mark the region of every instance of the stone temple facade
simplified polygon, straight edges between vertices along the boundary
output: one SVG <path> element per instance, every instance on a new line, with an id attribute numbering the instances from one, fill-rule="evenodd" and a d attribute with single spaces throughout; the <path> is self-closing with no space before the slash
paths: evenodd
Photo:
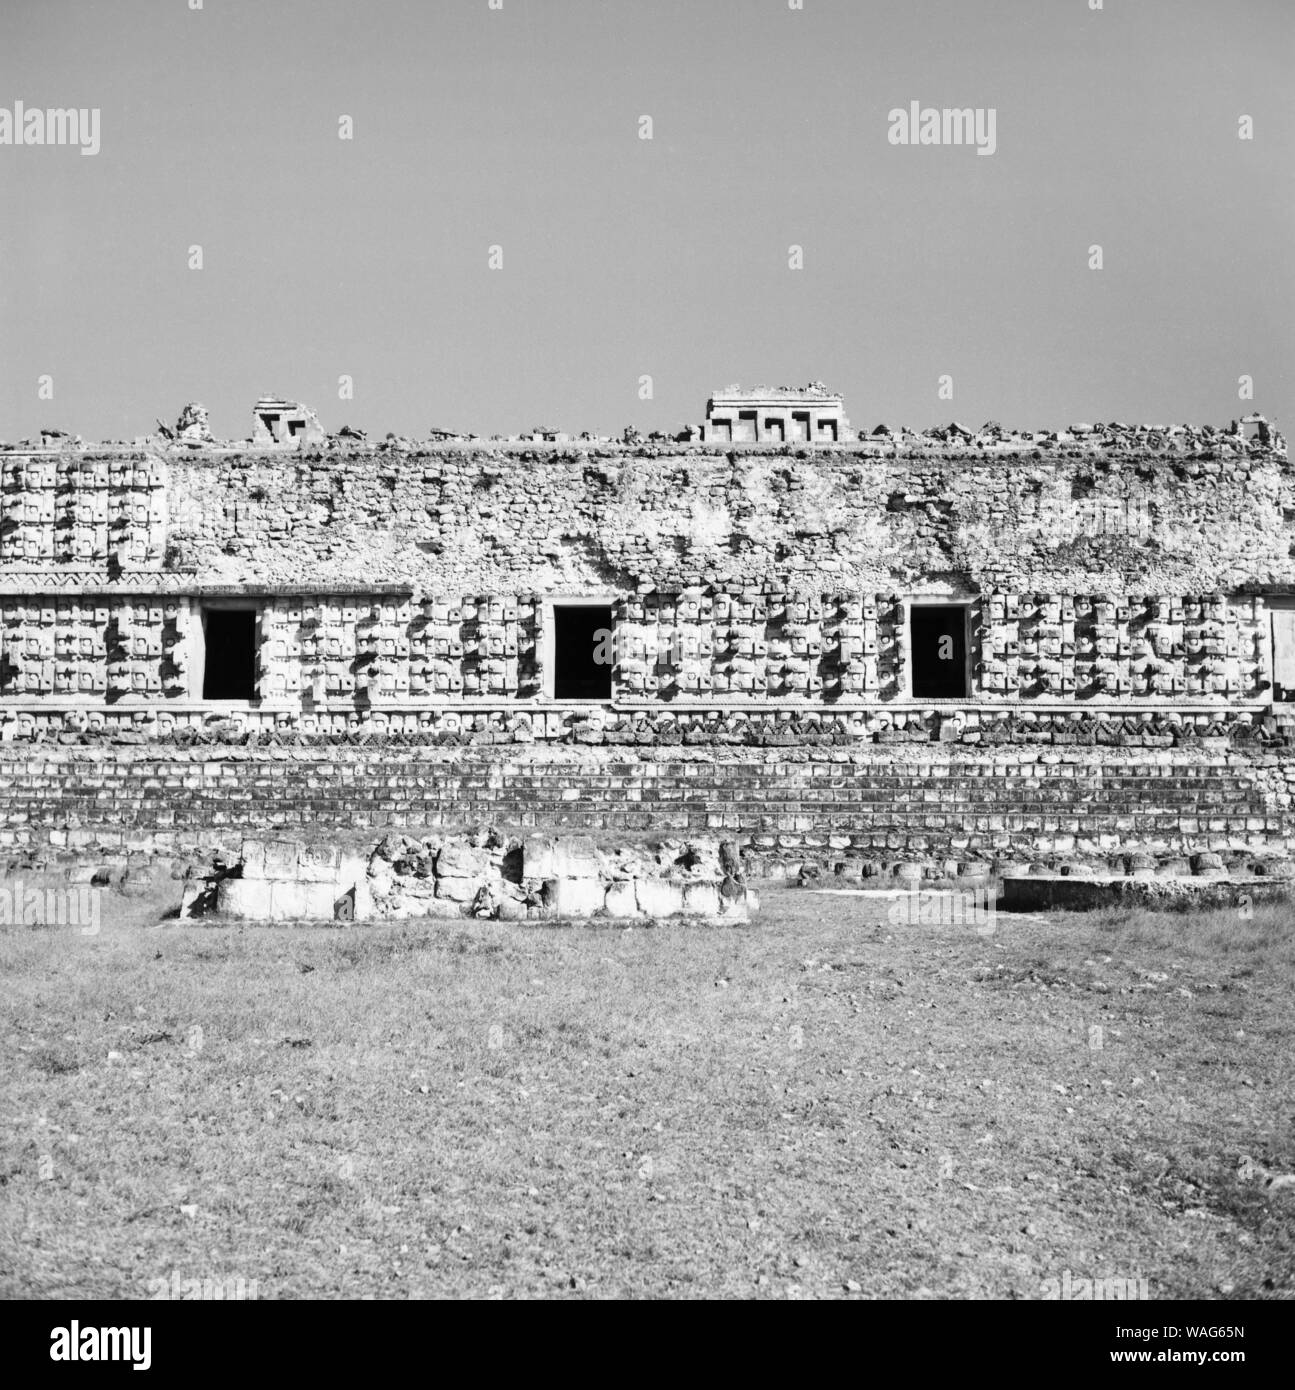
<path id="1" fill-rule="evenodd" d="M 1217 428 L 1081 425 L 1058 431 L 849 429 L 839 399 L 816 386 L 808 393 L 715 393 L 699 440 L 366 440 L 358 430 L 326 435 L 311 411 L 275 397 L 258 402 L 251 441 L 212 440 L 202 408 L 134 443 L 91 445 L 56 431 L 0 452 L 0 846 L 164 852 L 222 843 L 250 828 L 336 834 L 490 823 L 625 836 L 703 832 L 733 837 L 762 865 L 823 864 L 848 877 L 899 864 L 1174 863 L 1202 854 L 1276 860 L 1294 844 L 1295 479 L 1281 435 L 1259 416 Z M 753 410 L 754 438 L 736 427 Z"/>

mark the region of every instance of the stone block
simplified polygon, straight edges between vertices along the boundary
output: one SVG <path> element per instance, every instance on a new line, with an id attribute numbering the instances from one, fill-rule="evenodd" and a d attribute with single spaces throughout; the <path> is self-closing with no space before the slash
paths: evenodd
<path id="1" fill-rule="evenodd" d="M 488 850 L 461 844 L 449 843 L 442 847 L 436 856 L 436 875 L 449 878 L 477 880 L 478 884 L 490 875 L 490 856 Z"/>
<path id="2" fill-rule="evenodd" d="M 227 878 L 220 882 L 217 892 L 217 911 L 222 914 L 246 920 L 271 920 L 271 904 L 272 884 L 266 880 Z"/>
<path id="3" fill-rule="evenodd" d="M 266 877 L 272 879 L 294 879 L 298 872 L 300 846 L 296 841 L 278 840 L 265 841 L 265 867 Z"/>
<path id="4" fill-rule="evenodd" d="M 290 879 L 296 877 L 298 871 L 299 845 L 296 841 L 245 839 L 242 848 L 243 878 L 248 879 Z"/>
<path id="5" fill-rule="evenodd" d="M 1227 873 L 1221 856 L 1213 852 L 1203 852 L 1191 856 L 1192 875 L 1199 877 L 1222 877 Z"/>
<path id="6" fill-rule="evenodd" d="M 684 910 L 684 884 L 674 881 L 654 879 L 642 879 L 635 882 L 637 904 L 640 912 L 649 917 L 667 917 L 682 914 Z"/>
<path id="7" fill-rule="evenodd" d="M 332 884 L 281 879 L 270 882 L 271 920 L 278 921 L 304 919 L 308 920 L 331 921 L 335 919 L 335 907 L 340 891 Z"/>
<path id="8" fill-rule="evenodd" d="M 531 835 L 523 843 L 523 871 L 526 876 L 547 879 L 597 879 L 603 871 L 604 861 L 591 838 L 584 836 L 556 837 L 548 835 Z"/>
<path id="9" fill-rule="evenodd" d="M 602 910 L 605 904 L 606 889 L 597 878 L 556 878 L 545 881 L 544 900 L 557 917 L 586 917 Z"/>
<path id="10" fill-rule="evenodd" d="M 715 883 L 691 882 L 683 885 L 684 889 L 683 898 L 684 912 L 690 915 L 709 916 L 718 916 L 720 908 L 720 896 L 718 887 Z"/>
<path id="11" fill-rule="evenodd" d="M 261 880 L 265 879 L 265 841 L 258 839 L 243 839 L 240 855 L 243 878 Z"/>
<path id="12" fill-rule="evenodd" d="M 638 909 L 636 889 L 633 881 L 619 881 L 608 885 L 605 896 L 605 909 L 608 916 L 616 918 L 633 918 L 641 915 Z"/>
<path id="13" fill-rule="evenodd" d="M 482 885 L 482 880 L 477 878 L 451 877 L 439 877 L 436 882 L 436 897 L 458 903 L 470 903 L 476 896 Z"/>
<path id="14" fill-rule="evenodd" d="M 318 883 L 334 883 L 338 882 L 341 856 L 337 847 L 317 844 L 304 844 L 300 846 L 296 876 L 299 881 Z"/>
<path id="15" fill-rule="evenodd" d="M 543 880 L 554 877 L 556 873 L 556 838 L 550 835 L 530 835 L 523 841 L 523 873 L 525 877 Z"/>

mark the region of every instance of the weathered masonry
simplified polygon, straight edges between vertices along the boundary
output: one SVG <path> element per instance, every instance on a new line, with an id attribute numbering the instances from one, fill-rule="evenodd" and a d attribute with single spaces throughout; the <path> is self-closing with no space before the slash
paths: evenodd
<path id="1" fill-rule="evenodd" d="M 755 388 L 745 391 L 736 385 L 716 392 L 708 402 L 706 423 L 698 430 L 701 440 L 716 443 L 786 443 L 805 442 L 828 443 L 844 442 L 853 438 L 840 395 L 829 393 L 821 383 L 812 383 L 806 388 Z"/>
<path id="2" fill-rule="evenodd" d="M 59 435 L 0 453 L 0 832 L 9 844 L 206 835 L 252 818 L 279 825 L 451 825 L 479 818 L 622 831 L 724 827 L 773 857 L 909 858 L 1287 852 L 1295 835 L 1285 775 L 1288 713 L 1295 695 L 1295 481 L 1281 436 L 1259 417 L 1220 429 L 1081 426 L 1045 435 L 951 428 L 854 436 L 835 398 L 816 386 L 798 396 L 715 394 L 702 442 L 365 441 L 354 430 L 326 437 L 309 411 L 273 397 L 258 403 L 254 443 L 212 441 L 201 407 L 188 407 L 176 429 L 126 445 L 87 446 Z M 755 437 L 714 442 L 711 424 L 736 407 L 758 411 Z"/>

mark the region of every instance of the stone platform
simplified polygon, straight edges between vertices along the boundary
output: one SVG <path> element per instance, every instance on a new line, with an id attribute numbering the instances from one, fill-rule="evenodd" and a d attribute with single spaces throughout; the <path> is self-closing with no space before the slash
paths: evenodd
<path id="1" fill-rule="evenodd" d="M 1287 901 L 1295 887 L 1291 880 L 1268 877 L 1242 877 L 1230 878 L 1187 876 L 1160 877 L 1032 875 L 1004 877 L 999 907 L 1004 911 L 1091 910 L 1119 907 L 1239 907 L 1245 904 Z"/>

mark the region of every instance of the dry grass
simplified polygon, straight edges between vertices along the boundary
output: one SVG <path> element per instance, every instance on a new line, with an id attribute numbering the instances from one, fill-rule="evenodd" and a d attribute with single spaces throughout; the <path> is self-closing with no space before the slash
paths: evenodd
<path id="1" fill-rule="evenodd" d="M 1144 1277 L 1154 1297 L 1295 1295 L 1294 1192 L 1237 1176 L 1243 1156 L 1273 1173 L 1295 1173 L 1291 1036 L 1295 930 L 1285 908 L 1202 915 L 1000 917 L 992 937 L 957 927 L 889 926 L 884 900 L 771 891 L 757 926 L 741 928 L 492 925 L 278 930 L 154 925 L 167 902 L 114 900 L 101 935 L 6 929 L 0 936 L 5 997 L 3 1129 L 0 1133 L 0 1291 L 9 1296 L 145 1297 L 154 1278 L 255 1278 L 261 1297 L 629 1295 L 1036 1297 L 1049 1277 Z"/>

